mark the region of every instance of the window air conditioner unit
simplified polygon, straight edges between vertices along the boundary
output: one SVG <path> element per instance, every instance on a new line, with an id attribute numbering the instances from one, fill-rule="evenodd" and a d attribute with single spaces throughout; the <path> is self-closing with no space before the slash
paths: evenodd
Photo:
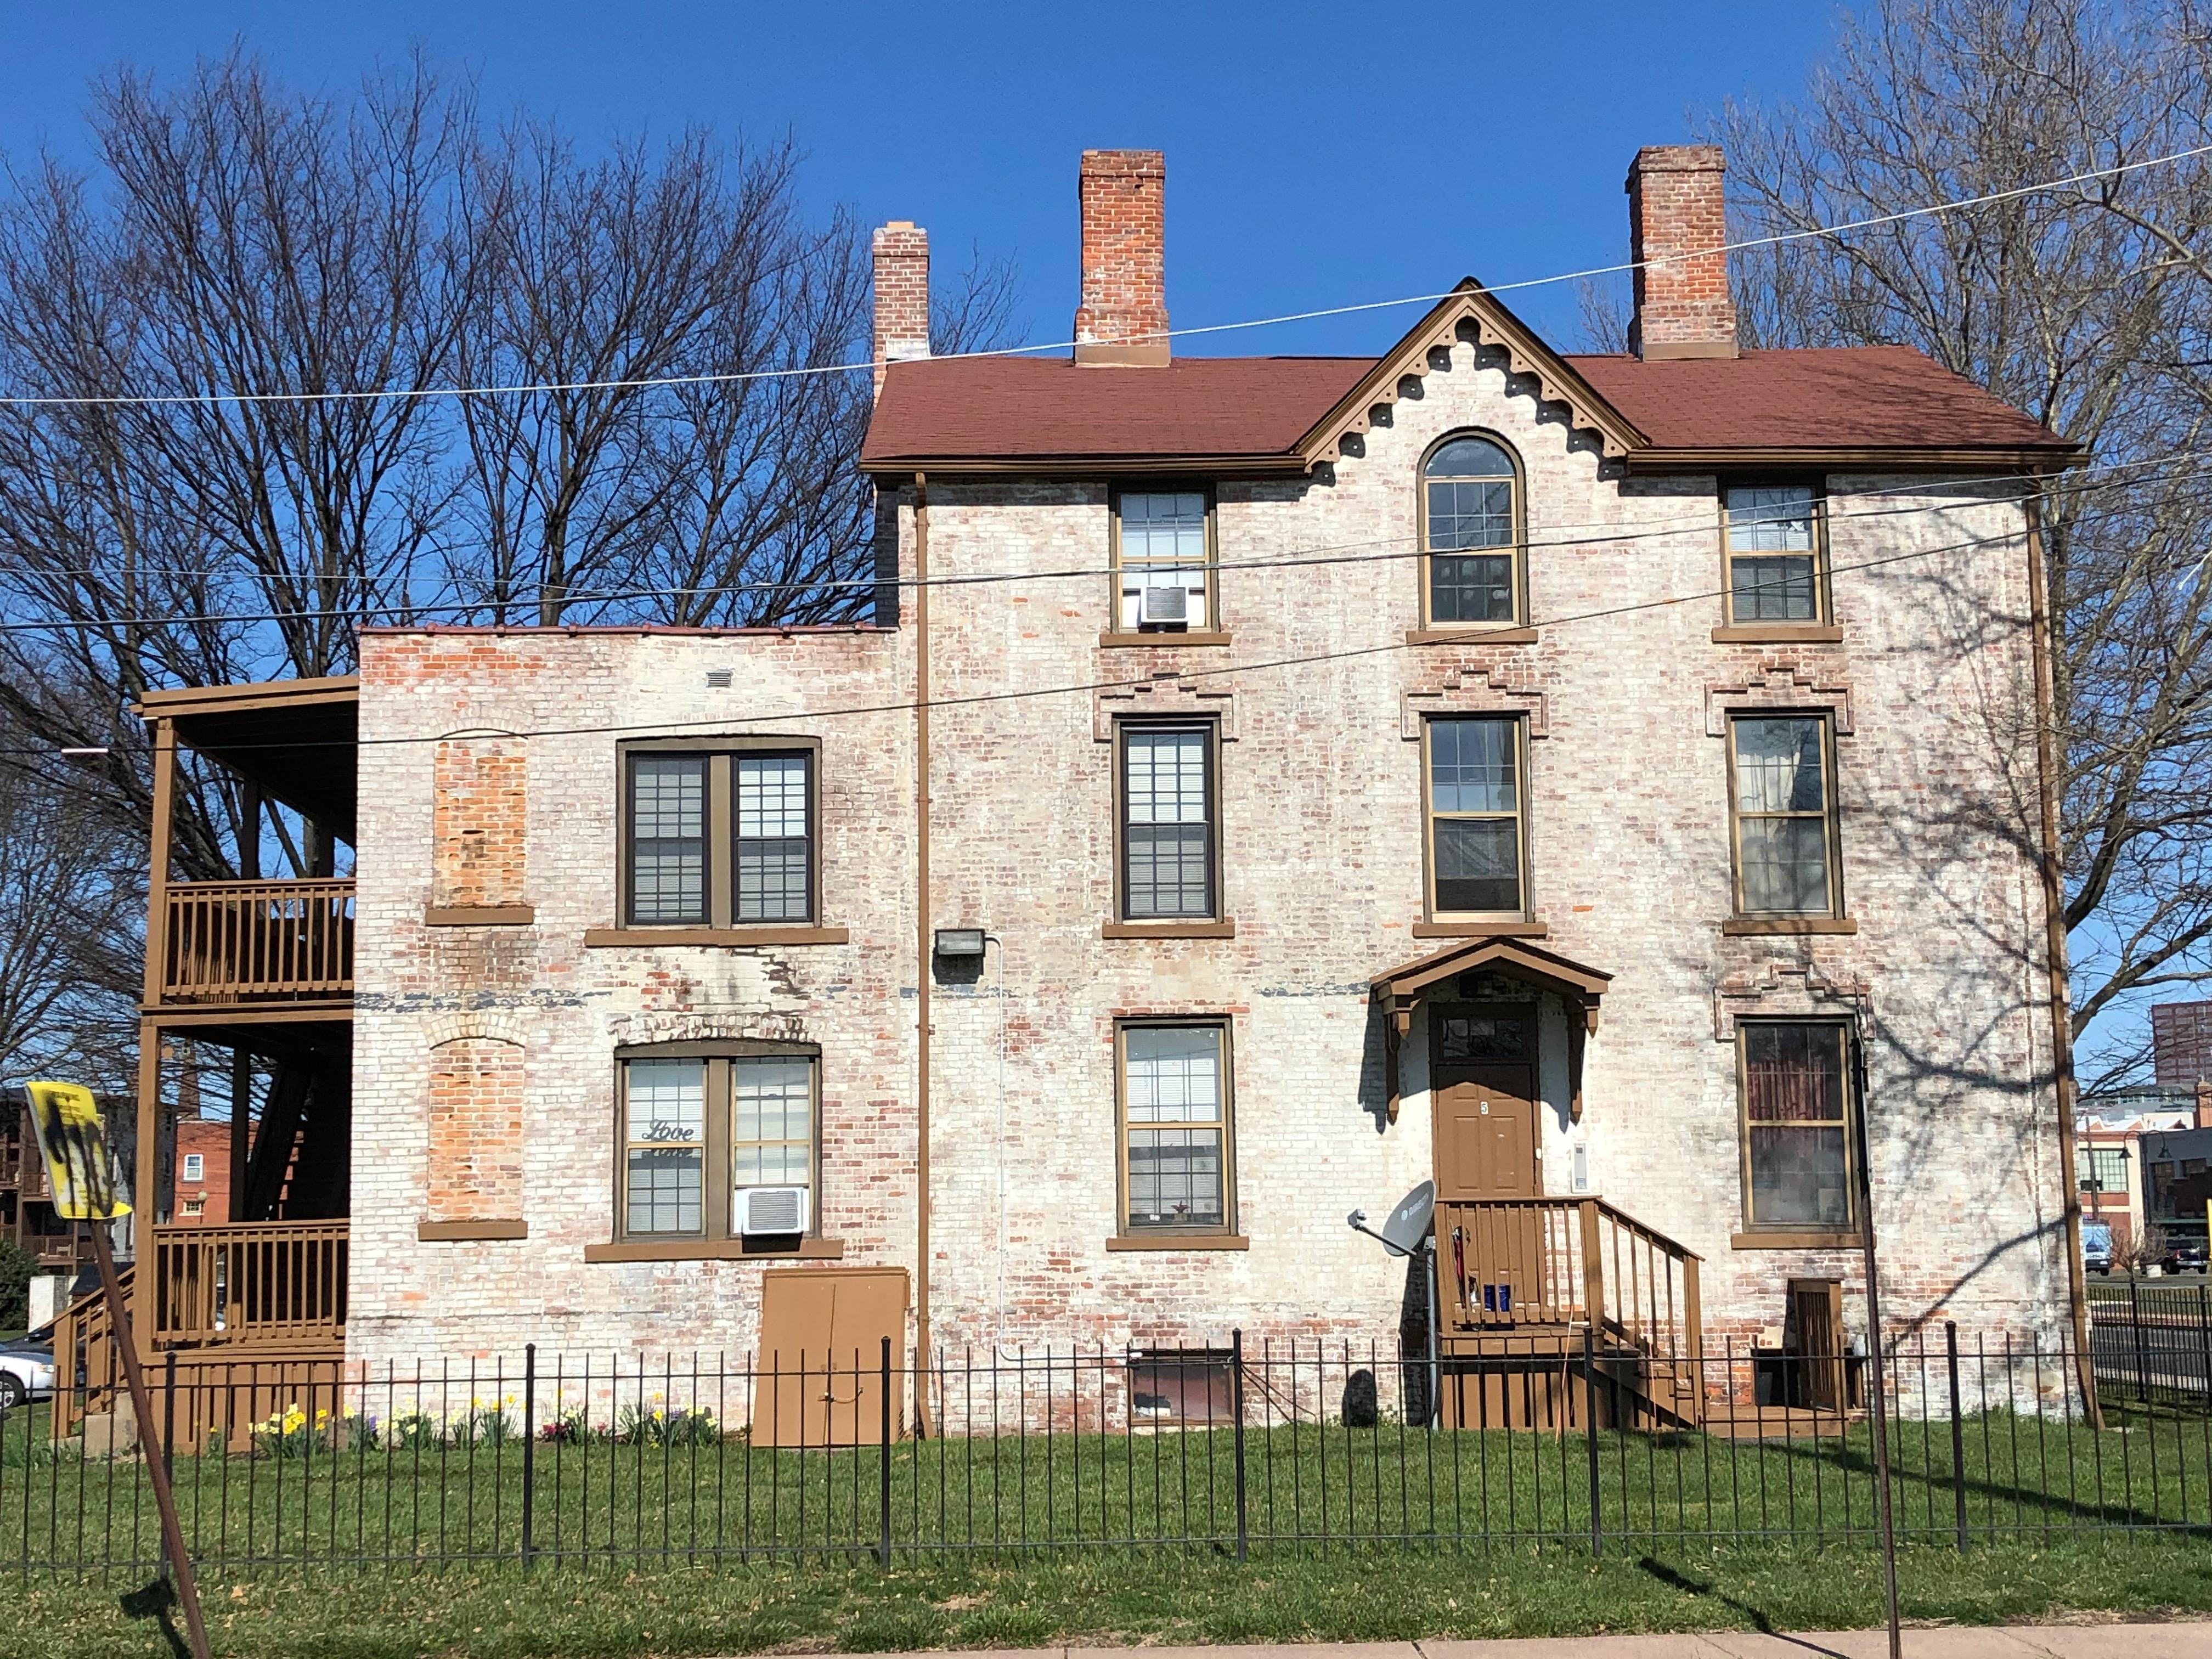
<path id="1" fill-rule="evenodd" d="M 1188 594 L 1187 588 L 1178 586 L 1147 586 L 1142 589 L 1139 619 L 1142 623 L 1182 623 L 1188 620 Z"/>
<path id="2" fill-rule="evenodd" d="M 788 1186 L 743 1188 L 736 1192 L 738 1231 L 744 1237 L 803 1234 L 808 1224 L 809 1188 Z"/>

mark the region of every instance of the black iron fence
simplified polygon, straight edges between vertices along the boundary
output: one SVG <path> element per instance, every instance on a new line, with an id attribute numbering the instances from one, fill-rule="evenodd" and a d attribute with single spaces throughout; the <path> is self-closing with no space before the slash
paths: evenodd
<path id="1" fill-rule="evenodd" d="M 1844 1547 L 1873 1541 L 1875 1509 L 1863 1358 L 1784 1356 L 1723 1342 L 1696 1360 L 1658 1361 L 1572 1339 L 1559 1351 L 1446 1357 L 1433 1383 L 1425 1361 L 1372 1349 L 1241 1337 L 1218 1350 L 945 1352 L 919 1370 L 888 1348 L 726 1363 L 710 1357 L 553 1357 L 343 1367 L 330 1362 L 167 1360 L 152 1370 L 155 1422 L 141 1437 L 111 1393 L 76 1389 L 0 1418 L 0 1569 L 29 1576 L 147 1573 L 159 1555 L 145 1458 L 167 1458 L 192 1556 L 225 1576 L 310 1565 L 390 1569 L 509 1563 L 523 1568 L 805 1558 L 893 1561 L 956 1553 L 1186 1550 L 1235 1554 L 1548 1547 L 1590 1554 L 1769 1540 Z M 1940 1325 L 1911 1334 L 1886 1359 L 1893 1505 L 1901 1537 L 1960 1547 L 2088 1533 L 2212 1531 L 2212 1423 L 2200 1370 L 2144 1368 L 2142 1399 L 2110 1382 L 2102 1430 L 2084 1419 L 2072 1350 L 2027 1339 L 1967 1337 Z M 2135 1351 L 2100 1322 L 2094 1364 Z"/>
<path id="2" fill-rule="evenodd" d="M 2212 1289 L 2201 1279 L 2191 1284 L 2128 1279 L 2090 1285 L 2091 1347 L 2099 1383 L 2118 1401 L 2203 1407 L 2212 1395 Z"/>

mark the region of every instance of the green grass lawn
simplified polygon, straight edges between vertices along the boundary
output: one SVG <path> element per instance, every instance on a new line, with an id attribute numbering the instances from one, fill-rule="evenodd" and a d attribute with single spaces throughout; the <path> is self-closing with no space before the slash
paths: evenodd
<path id="1" fill-rule="evenodd" d="M 1544 1635 L 1731 1628 L 1828 1629 L 1878 1623 L 1882 1614 L 1878 1559 L 1873 1554 L 1731 1548 L 1592 1560 L 1563 1547 L 1489 1551 L 1364 1550 L 1349 1557 L 1235 1562 L 1209 1552 L 1087 1555 L 1013 1566 L 954 1562 L 899 1567 L 727 1567 L 718 1571 L 428 1573 L 202 1577 L 214 1653 L 241 1659 L 601 1659 L 791 1650 L 878 1650 L 945 1646 L 1026 1646 L 1062 1640 L 1224 1642 Z M 2212 1554 L 2199 1540 L 2110 1540 L 2037 1547 L 2007 1543 L 1969 1553 L 1914 1546 L 1900 1559 L 1904 1608 L 1916 1620 L 1985 1623 L 2055 1618 L 2081 1608 L 2144 1619 L 2212 1612 Z M 116 1605 L 120 1584 L 35 1583 L 0 1595 L 0 1652 L 104 1659 L 158 1659 L 169 1651 L 155 1624 L 126 1620 Z"/>

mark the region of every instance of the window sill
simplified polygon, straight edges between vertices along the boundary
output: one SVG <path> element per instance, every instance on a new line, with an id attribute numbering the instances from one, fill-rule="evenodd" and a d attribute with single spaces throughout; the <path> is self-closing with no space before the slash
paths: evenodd
<path id="1" fill-rule="evenodd" d="M 1855 918 L 1731 918 L 1723 921 L 1721 932 L 1725 936 L 1814 935 L 1856 935 L 1859 927 Z"/>
<path id="2" fill-rule="evenodd" d="M 1111 939 L 1228 939 L 1236 937 L 1236 924 L 1233 918 L 1218 921 L 1109 921 L 1102 925 L 1102 938 Z"/>
<path id="3" fill-rule="evenodd" d="M 1479 627 L 1425 628 L 1407 630 L 1405 635 L 1406 644 L 1417 646 L 1437 645 L 1520 644 L 1539 642 L 1540 632 L 1531 627 Z"/>
<path id="4" fill-rule="evenodd" d="M 1844 1230 L 1808 1230 L 1790 1231 L 1778 1229 L 1734 1233 L 1730 1239 L 1732 1249 L 1792 1249 L 1863 1248 L 1863 1240 L 1856 1231 Z"/>
<path id="5" fill-rule="evenodd" d="M 1548 924 L 1541 920 L 1500 920 L 1487 921 L 1479 919 L 1425 921 L 1412 925 L 1411 937 L 1430 939 L 1480 937 L 1543 938 L 1548 935 Z"/>
<path id="6" fill-rule="evenodd" d="M 848 928 L 776 925 L 733 927 L 632 927 L 586 929 L 583 943 L 587 949 L 637 946 L 735 946 L 840 945 L 850 942 Z"/>
<path id="7" fill-rule="evenodd" d="M 467 1221 L 421 1221 L 417 1226 L 418 1242 L 453 1242 L 489 1240 L 519 1240 L 528 1237 L 527 1223 L 519 1219 Z"/>
<path id="8" fill-rule="evenodd" d="M 1139 1235 L 1109 1237 L 1105 1247 L 1109 1252 L 1130 1252 L 1171 1250 L 1203 1250 L 1242 1251 L 1249 1249 L 1249 1237 L 1239 1235 L 1218 1234 L 1155 1236 Z"/>
<path id="9" fill-rule="evenodd" d="M 433 906 L 426 908 L 423 919 L 425 927 L 525 927 L 535 924 L 535 907 L 527 904 L 504 906 Z"/>
<path id="10" fill-rule="evenodd" d="M 1099 648 L 1136 648 L 1158 647 L 1227 647 L 1232 643 L 1232 635 L 1227 631 L 1188 631 L 1182 633 L 1160 632 L 1157 633 L 1106 631 L 1099 635 L 1097 643 Z"/>
<path id="11" fill-rule="evenodd" d="M 1843 628 L 1833 624 L 1765 623 L 1748 624 L 1725 624 L 1713 628 L 1711 637 L 1713 642 L 1726 644 L 1796 643 L 1840 643 L 1844 636 Z"/>
<path id="12" fill-rule="evenodd" d="M 582 1255 L 586 1264 L 673 1261 L 748 1261 L 836 1260 L 843 1258 L 846 1247 L 842 1240 L 808 1237 L 796 1246 L 769 1249 L 748 1248 L 743 1239 L 684 1239 L 617 1241 L 586 1245 Z"/>

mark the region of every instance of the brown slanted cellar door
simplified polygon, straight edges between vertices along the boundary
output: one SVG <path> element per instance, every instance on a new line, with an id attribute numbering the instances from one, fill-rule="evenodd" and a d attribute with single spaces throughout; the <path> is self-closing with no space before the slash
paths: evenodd
<path id="1" fill-rule="evenodd" d="M 908 1275 L 903 1268 L 809 1268 L 770 1269 L 762 1275 L 762 1313 L 753 1414 L 754 1444 L 789 1448 L 879 1444 L 883 1425 L 882 1345 L 889 1338 L 892 1358 L 890 1422 L 893 1438 L 903 1437 L 902 1386 Z"/>

